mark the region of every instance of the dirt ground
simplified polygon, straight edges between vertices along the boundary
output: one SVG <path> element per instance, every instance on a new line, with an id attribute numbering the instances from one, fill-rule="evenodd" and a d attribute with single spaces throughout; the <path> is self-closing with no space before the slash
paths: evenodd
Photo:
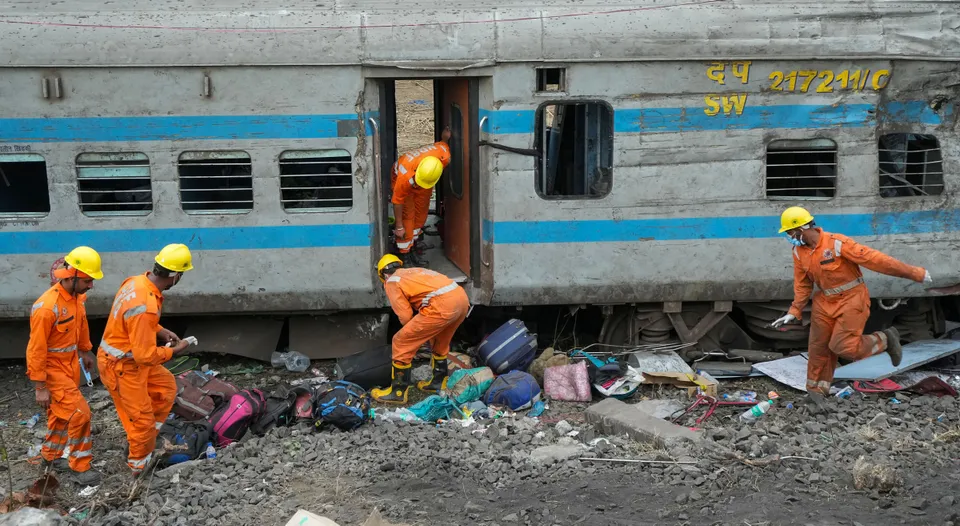
<path id="1" fill-rule="evenodd" d="M 809 415 L 801 394 L 762 378 L 747 382 L 723 382 L 722 392 L 751 389 L 761 394 L 775 388 L 783 397 L 782 403 L 752 427 L 736 421 L 737 409 L 721 409 L 704 424 L 704 444 L 661 447 L 605 436 L 584 423 L 583 404 L 551 402 L 548 411 L 536 421 L 518 416 L 466 427 L 457 424 L 415 425 L 377 420 L 352 433 L 332 432 L 316 433 L 305 427 L 283 428 L 260 438 L 249 434 L 240 444 L 220 450 L 217 458 L 153 473 L 147 488 L 129 500 L 130 478 L 123 458 L 125 442 L 112 403 L 100 384 L 83 389 L 94 410 L 94 464 L 106 477 L 93 497 L 79 497 L 80 489 L 63 479 L 55 506 L 75 524 L 230 524 L 282 525 L 300 507 L 331 518 L 344 526 L 359 525 L 376 509 L 392 522 L 408 524 L 560 525 L 579 524 L 708 524 L 741 525 L 803 524 L 960 524 L 960 406 L 956 399 L 898 394 L 901 404 L 892 404 L 888 398 L 856 394 L 850 400 L 832 400 L 829 414 Z M 5 363 L 0 373 L 4 393 L 21 393 L 21 400 L 0 404 L 1 429 L 10 460 L 0 468 L 0 486 L 22 490 L 36 478 L 40 467 L 27 462 L 27 448 L 42 441 L 44 417 L 32 431 L 19 423 L 36 412 L 22 364 Z M 212 367 L 238 386 L 264 388 L 312 375 L 291 373 L 251 361 L 226 357 L 213 360 Z M 898 480 L 891 491 L 855 487 L 854 464 L 859 457 L 887 464 Z M 660 460 L 666 465 L 580 461 L 581 454 L 536 462 L 532 460 L 540 448 L 581 447 L 583 457 Z M 645 388 L 638 397 L 679 397 L 679 390 Z M 770 464 L 747 465 L 777 454 L 788 457 Z M 333 363 L 314 362 L 314 366 L 328 374 Z M 574 438 L 564 435 L 568 428 L 578 432 Z M 693 461 L 693 465 L 669 464 L 678 461 Z"/>
<path id="2" fill-rule="evenodd" d="M 402 80 L 396 82 L 397 126 L 398 139 L 397 144 L 399 154 L 434 142 L 435 138 L 434 119 L 434 96 L 432 80 Z"/>

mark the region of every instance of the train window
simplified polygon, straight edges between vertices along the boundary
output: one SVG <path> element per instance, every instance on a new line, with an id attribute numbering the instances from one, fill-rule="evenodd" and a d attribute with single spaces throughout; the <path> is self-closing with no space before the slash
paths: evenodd
<path id="1" fill-rule="evenodd" d="M 80 210 L 86 215 L 92 216 L 115 215 L 148 215 L 153 208 L 149 159 L 144 153 L 83 153 L 76 158 Z"/>
<path id="2" fill-rule="evenodd" d="M 48 214 L 51 210 L 45 158 L 37 154 L 23 153 L 21 154 L 0 154 L 0 215 L 15 216 L 40 216 Z"/>
<path id="3" fill-rule="evenodd" d="M 944 188 L 943 157 L 937 137 L 930 135 L 895 133 L 881 136 L 878 140 L 880 196 L 885 198 L 917 196 L 942 195 Z"/>
<path id="4" fill-rule="evenodd" d="M 565 68 L 539 68 L 536 70 L 537 78 L 537 92 L 566 92 L 565 79 Z"/>
<path id="5" fill-rule="evenodd" d="M 451 157 L 449 166 L 444 171 L 444 176 L 448 182 L 448 187 L 453 195 L 459 199 L 463 198 L 463 121 L 461 108 L 456 104 L 452 104 L 450 113 L 451 119 L 450 125 L 451 129 L 451 137 L 449 141 L 450 155 Z"/>
<path id="6" fill-rule="evenodd" d="M 178 162 L 181 204 L 184 211 L 188 213 L 243 213 L 253 209 L 252 167 L 250 154 L 240 151 L 203 151 L 182 153 Z"/>
<path id="7" fill-rule="evenodd" d="M 774 140 L 767 145 L 766 158 L 766 195 L 769 200 L 825 200 L 833 198 L 836 192 L 837 164 L 837 147 L 834 141 L 823 138 L 807 140 Z"/>
<path id="8" fill-rule="evenodd" d="M 579 102 L 549 102 L 538 107 L 537 116 L 536 141 L 541 158 L 537 164 L 536 191 L 542 198 L 602 198 L 610 192 L 612 183 L 613 145 L 613 109 L 603 102 Z"/>
<path id="9" fill-rule="evenodd" d="M 281 154 L 279 159 L 281 194 L 281 202 L 284 209 L 293 212 L 329 212 L 344 211 L 352 208 L 353 186 L 351 156 L 348 151 L 340 149 L 328 150 L 286 151 Z"/>

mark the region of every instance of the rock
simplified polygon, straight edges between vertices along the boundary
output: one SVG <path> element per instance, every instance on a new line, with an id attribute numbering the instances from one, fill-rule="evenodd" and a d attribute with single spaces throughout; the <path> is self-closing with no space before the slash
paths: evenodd
<path id="1" fill-rule="evenodd" d="M 946 507 L 950 507 L 954 505 L 955 501 L 955 497 L 951 495 L 947 495 L 949 496 L 942 497 L 939 501 L 939 505 L 946 508 Z"/>
<path id="2" fill-rule="evenodd" d="M 567 434 L 574 429 L 572 425 L 565 420 L 561 420 L 555 424 L 555 430 L 558 435 L 562 436 Z"/>
<path id="3" fill-rule="evenodd" d="M 42 510 L 30 507 L 24 507 L 12 513 L 0 515 L 0 526 L 58 526 L 66 523 L 54 510 Z"/>
<path id="4" fill-rule="evenodd" d="M 882 428 L 888 426 L 888 418 L 886 413 L 881 412 L 876 415 L 869 421 L 867 425 L 874 428 Z"/>
<path id="5" fill-rule="evenodd" d="M 517 522 L 519 518 L 517 514 L 516 513 L 512 513 L 510 514 L 505 516 L 501 519 L 505 522 Z"/>
<path id="6" fill-rule="evenodd" d="M 380 471 L 385 472 L 395 471 L 395 464 L 391 462 L 387 462 L 380 465 Z"/>
<path id="7" fill-rule="evenodd" d="M 583 450 L 580 446 L 574 445 L 553 445 L 551 446 L 542 446 L 535 449 L 531 452 L 529 457 L 534 463 L 541 464 L 559 462 L 571 459 L 580 455 Z"/>
<path id="8" fill-rule="evenodd" d="M 898 485 L 902 484 L 902 481 L 892 466 L 882 461 L 870 461 L 862 456 L 856 460 L 853 470 L 854 485 L 856 489 L 876 489 L 882 492 L 888 492 Z"/>
<path id="9" fill-rule="evenodd" d="M 918 498 L 907 501 L 905 504 L 908 507 L 916 509 L 921 509 L 919 510 L 925 509 L 928 503 L 926 499 L 922 498 Z"/>
<path id="10" fill-rule="evenodd" d="M 680 493 L 675 499 L 675 503 L 678 504 L 685 504 L 688 502 L 689 498 L 687 494 L 683 493 Z"/>

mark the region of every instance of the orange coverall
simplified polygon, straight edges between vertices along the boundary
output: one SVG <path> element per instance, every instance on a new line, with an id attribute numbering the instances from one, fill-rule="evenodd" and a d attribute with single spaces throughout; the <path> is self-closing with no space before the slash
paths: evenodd
<path id="1" fill-rule="evenodd" d="M 429 156 L 437 157 L 445 169 L 451 158 L 449 147 L 445 142 L 440 141 L 403 154 L 393 166 L 391 184 L 393 194 L 392 203 L 398 205 L 403 205 L 403 217 L 394 219 L 404 226 L 405 233 L 404 238 L 395 240 L 400 253 L 409 253 L 417 236 L 419 236 L 428 216 L 430 200 L 433 192 L 433 188 L 425 189 L 415 184 L 414 177 L 417 168 L 422 160 Z"/>
<path id="2" fill-rule="evenodd" d="M 31 333 L 26 353 L 27 371 L 30 381 L 45 382 L 50 394 L 50 404 L 47 411 L 47 432 L 41 451 L 42 457 L 49 462 L 61 457 L 66 446 L 70 446 L 69 465 L 74 472 L 84 472 L 90 469 L 92 457 L 91 428 L 91 409 L 78 388 L 81 375 L 78 351 L 85 352 L 92 350 L 85 308 L 85 294 L 74 297 L 59 282 L 40 296 L 33 306 L 30 318 Z"/>
<path id="3" fill-rule="evenodd" d="M 450 349 L 450 344 L 455 332 L 465 319 L 469 310 L 469 302 L 466 292 L 456 282 L 441 274 L 431 270 L 422 268 L 400 268 L 385 281 L 385 291 L 391 306 L 403 326 L 394 336 L 392 342 L 392 358 L 394 362 L 404 365 L 410 365 L 422 343 L 430 341 L 433 354 L 437 357 L 446 357 Z M 414 316 L 414 310 L 420 311 Z"/>
<path id="4" fill-rule="evenodd" d="M 120 287 L 110 312 L 98 355 L 98 362 L 102 380 L 112 397 L 129 443 L 128 465 L 136 473 L 144 469 L 149 462 L 156 445 L 157 431 L 168 416 L 174 402 L 177 390 L 175 378 L 162 364 L 170 360 L 173 353 L 171 348 L 157 346 L 157 334 L 162 328 L 159 321 L 163 297 L 160 290 L 144 274 L 127 278 Z"/>
<path id="5" fill-rule="evenodd" d="M 828 394 L 839 357 L 854 361 L 884 352 L 887 348 L 887 336 L 883 331 L 863 336 L 863 330 L 870 313 L 870 297 L 860 269 L 861 265 L 875 272 L 920 282 L 924 279 L 925 269 L 906 264 L 881 252 L 858 243 L 843 235 L 825 232 L 818 228 L 822 236 L 814 249 L 807 247 L 794 247 L 794 300 L 788 313 L 800 320 L 802 316 L 802 310 L 812 295 L 813 305 L 808 350 L 807 390 Z M 820 289 L 813 294 L 814 283 Z"/>

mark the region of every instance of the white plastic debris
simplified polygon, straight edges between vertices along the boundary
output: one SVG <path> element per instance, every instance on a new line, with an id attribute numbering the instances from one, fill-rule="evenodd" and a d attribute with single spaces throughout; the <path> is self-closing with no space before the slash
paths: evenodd
<path id="1" fill-rule="evenodd" d="M 88 486 L 79 492 L 79 497 L 90 497 L 97 493 L 99 488 L 99 484 L 98 486 Z"/>

